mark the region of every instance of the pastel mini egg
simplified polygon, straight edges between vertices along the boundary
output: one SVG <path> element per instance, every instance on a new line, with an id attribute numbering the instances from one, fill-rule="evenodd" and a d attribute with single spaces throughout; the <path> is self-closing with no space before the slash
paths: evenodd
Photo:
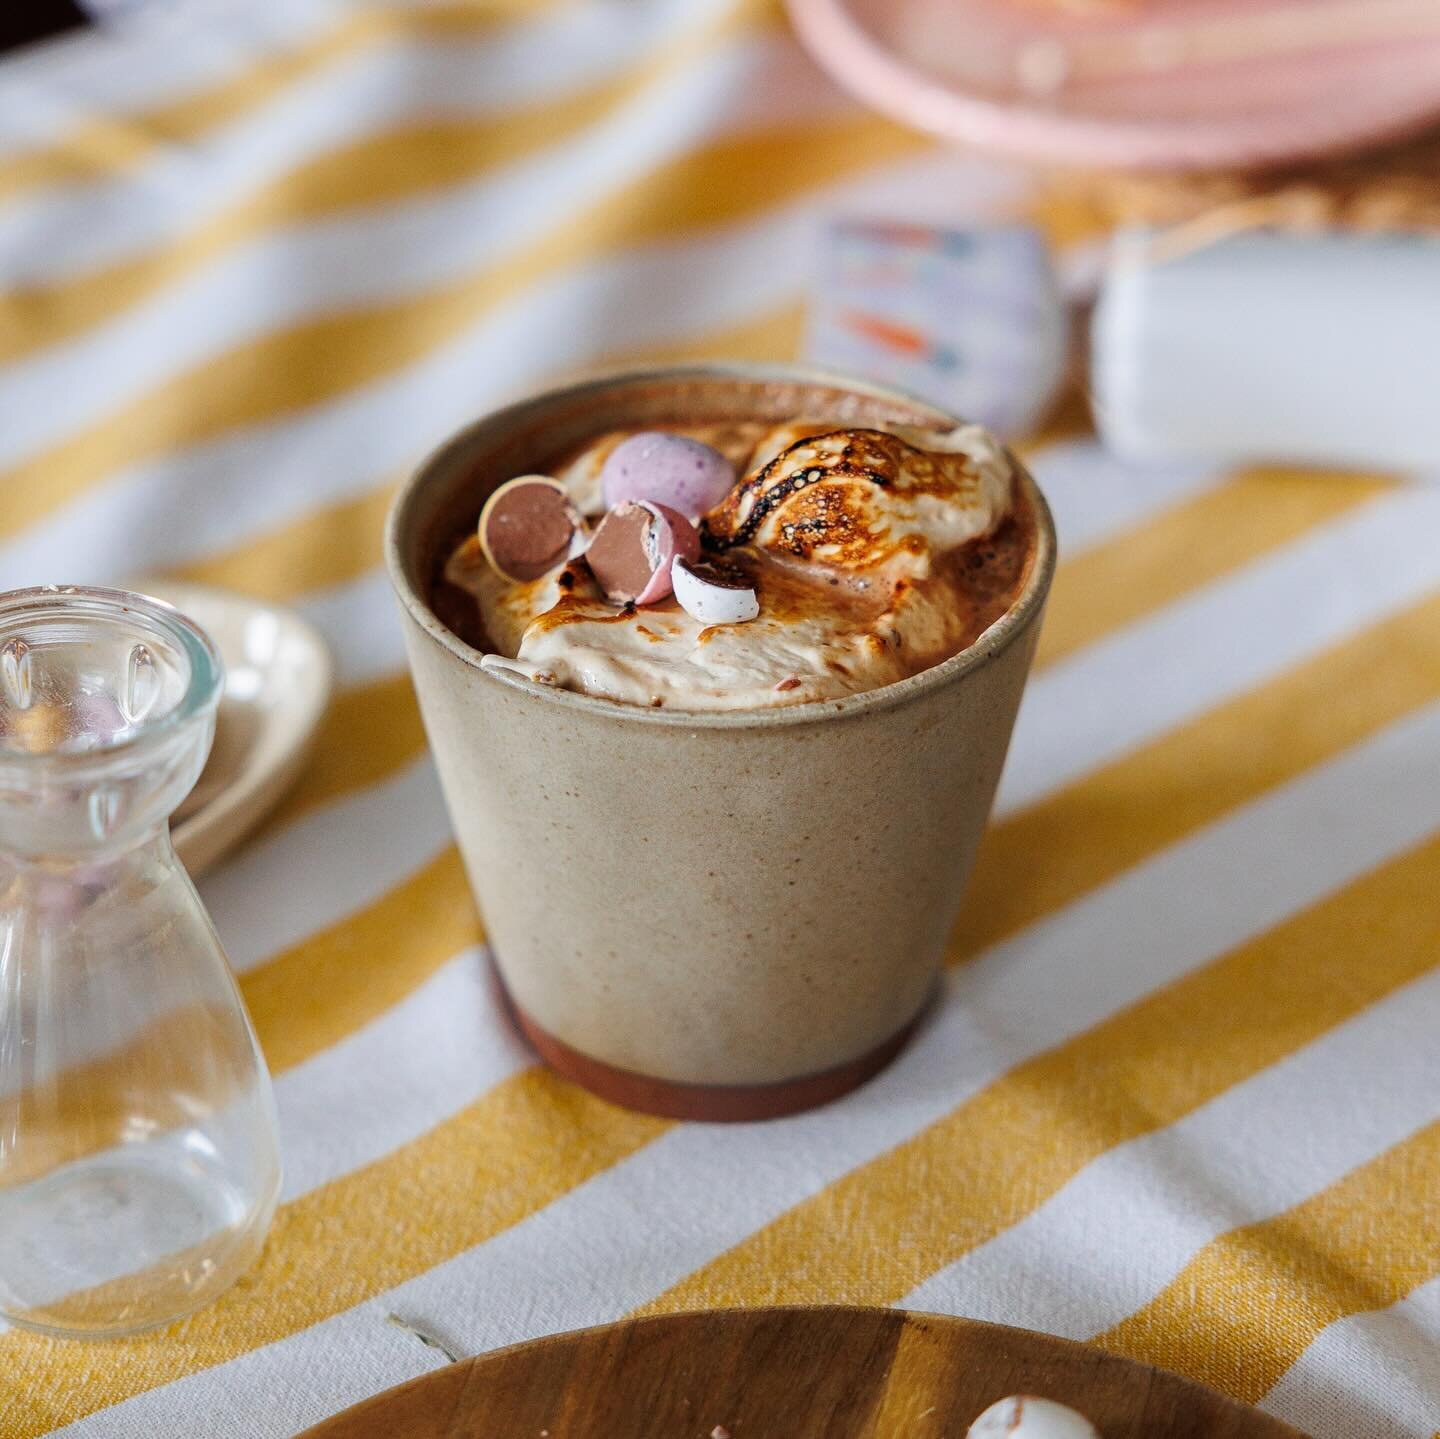
<path id="1" fill-rule="evenodd" d="M 683 515 L 668 506 L 651 501 L 626 501 L 609 511 L 600 522 L 584 555 L 596 579 L 610 600 L 621 603 L 652 604 L 668 596 L 672 588 L 671 568 L 676 558 L 694 559 L 699 553 L 699 537 L 695 526 Z"/>
<path id="2" fill-rule="evenodd" d="M 660 431 L 643 431 L 628 437 L 613 449 L 604 462 L 600 475 L 602 499 L 608 509 L 628 501 L 648 500 L 669 507 L 693 519 L 721 501 L 735 483 L 735 473 L 729 461 L 715 449 L 699 441 Z"/>

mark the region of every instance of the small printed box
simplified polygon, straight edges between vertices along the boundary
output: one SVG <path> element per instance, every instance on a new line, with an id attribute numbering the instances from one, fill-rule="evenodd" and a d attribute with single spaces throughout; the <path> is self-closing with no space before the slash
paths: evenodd
<path id="1" fill-rule="evenodd" d="M 1066 315 L 1042 235 L 1031 227 L 1015 226 L 965 230 L 867 220 L 839 220 L 828 227 L 810 306 L 807 350 L 812 361 L 906 389 L 1003 435 L 1022 435 L 1039 420 L 1058 387 L 1066 365 Z"/>

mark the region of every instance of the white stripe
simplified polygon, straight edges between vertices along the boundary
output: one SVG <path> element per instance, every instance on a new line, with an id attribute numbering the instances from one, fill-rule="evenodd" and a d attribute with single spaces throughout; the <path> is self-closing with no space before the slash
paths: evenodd
<path id="1" fill-rule="evenodd" d="M 1043 795 L 1284 670 L 1415 600 L 1440 580 L 1440 550 L 1415 538 L 1440 533 L 1440 490 L 1411 486 L 1368 505 L 1101 640 L 1032 677 L 1023 702 L 996 806 L 1000 814 L 1023 808 Z"/>
<path id="2" fill-rule="evenodd" d="M 385 130 L 442 119 L 484 118 L 608 79 L 655 44 L 691 27 L 732 0 L 704 0 L 688 6 L 669 0 L 645 0 L 621 10 L 614 5 L 572 5 L 476 38 L 389 39 L 346 54 L 283 89 L 275 98 L 194 144 L 161 149 L 138 171 L 17 200 L 0 211 L 0 251 L 12 286 L 46 284 L 160 249 L 272 182 L 328 153 Z"/>
<path id="3" fill-rule="evenodd" d="M 1148 862 L 952 974 L 939 1013 L 892 1069 L 839 1104 L 793 1119 L 752 1126 L 681 1126 L 502 1234 L 383 1295 L 288 1338 L 105 1411 L 105 1435 L 125 1439 L 173 1426 L 185 1415 L 205 1412 L 216 1434 L 284 1435 L 380 1388 L 431 1367 L 429 1356 L 399 1343 L 382 1319 L 392 1309 L 438 1326 L 468 1351 L 611 1318 L 655 1295 L 843 1174 L 918 1132 L 1015 1064 L 1073 1035 L 1406 849 L 1440 826 L 1440 790 L 1413 780 L 1440 765 L 1440 706 L 1433 706 Z M 1319 831 L 1332 837 L 1324 853 L 1304 841 Z M 1225 895 L 1225 903 L 1195 903 L 1195 895 Z M 1139 933 L 1156 936 L 1157 945 L 1136 945 Z"/>
<path id="4" fill-rule="evenodd" d="M 294 606 L 326 636 L 335 662 L 337 683 L 342 686 L 355 686 L 404 670 L 406 660 L 397 604 L 385 570 L 374 568 L 352 581 L 306 594 Z"/>
<path id="5" fill-rule="evenodd" d="M 1110 1150 L 1021 1223 L 939 1272 L 904 1298 L 905 1307 L 971 1316 L 1083 1339 L 1104 1331 L 1143 1306 L 1170 1283 L 1197 1251 L 1222 1233 L 1273 1216 L 1304 1200 L 1440 1114 L 1440 970 L 1414 981 L 1246 1083 L 1242 1083 L 1167 1129 Z M 1117 1263 L 1096 1260 L 1122 1247 Z"/>
<path id="6" fill-rule="evenodd" d="M 495 1003 L 484 949 L 473 947 L 461 952 L 421 986 L 370 1024 L 275 1079 L 285 1167 L 283 1200 L 290 1200 L 385 1156 L 453 1116 L 500 1082 L 533 1061 Z"/>
<path id="7" fill-rule="evenodd" d="M 739 322 L 795 298 L 808 270 L 817 212 L 835 205 L 863 211 L 871 183 L 893 188 L 895 176 L 873 171 L 754 221 L 689 238 L 635 249 L 553 276 L 504 302 L 482 323 L 410 366 L 323 405 L 141 464 L 93 488 L 0 547 L 0 571 L 10 586 L 51 581 L 58 575 L 94 582 L 165 567 L 231 545 L 315 508 L 369 490 L 409 465 L 460 424 L 553 373 L 629 348 L 668 342 Z M 987 171 L 965 157 L 939 153 L 904 169 L 917 192 L 942 185 L 984 203 Z"/>
<path id="8" fill-rule="evenodd" d="M 775 83 L 797 63 L 794 45 L 744 38 L 710 48 L 694 63 L 679 67 L 573 138 L 474 183 L 341 217 L 268 232 L 180 279 L 109 323 L 0 371 L 0 406 L 10 419 L 0 440 L 0 464 L 28 459 L 164 381 L 219 353 L 318 314 L 394 302 L 451 285 L 575 222 L 585 209 L 681 152 L 720 133 L 834 112 L 840 107 L 816 78 L 808 86 Z M 726 121 L 725 100 L 739 86 L 762 97 L 744 113 L 743 125 Z M 67 394 L 64 408 L 43 403 L 57 391 Z"/>
<path id="9" fill-rule="evenodd" d="M 1440 1350 L 1440 1277 L 1429 1281 L 1393 1307 L 1350 1316 L 1327 1326 L 1259 1406 L 1319 1439 L 1428 1439 L 1440 1429 L 1440 1370 L 1435 1359 Z"/>
<path id="10" fill-rule="evenodd" d="M 4 87 L 0 95 L 0 163 L 15 154 L 65 139 L 71 131 L 100 117 L 121 125 L 135 123 L 132 116 L 223 84 L 275 54 L 289 52 L 334 23 L 350 7 L 327 0 L 288 0 L 283 4 L 256 5 L 253 0 L 175 0 L 145 6 L 123 23 L 103 30 L 71 34 L 54 44 L 5 56 Z"/>
<path id="11" fill-rule="evenodd" d="M 1226 477 L 1226 470 L 1194 462 L 1138 467 L 1127 463 L 1105 450 L 1093 436 L 1048 444 L 1028 457 L 1027 463 L 1045 494 L 1055 521 L 1062 557 L 1068 557 L 1111 536 L 1125 528 L 1218 484 Z"/>
<path id="12" fill-rule="evenodd" d="M 452 841 L 434 766 L 426 755 L 387 780 L 311 811 L 271 836 L 249 846 L 202 879 L 199 888 L 235 969 L 243 972 L 368 905 L 418 871 Z"/>

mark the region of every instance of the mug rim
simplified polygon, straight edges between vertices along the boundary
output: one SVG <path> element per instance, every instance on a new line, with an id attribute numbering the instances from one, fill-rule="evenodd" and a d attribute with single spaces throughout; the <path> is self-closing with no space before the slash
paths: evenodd
<path id="1" fill-rule="evenodd" d="M 819 366 L 736 362 L 618 368 L 546 389 L 488 411 L 439 443 L 403 482 L 387 513 L 383 556 L 391 584 L 404 610 L 420 629 L 463 665 L 488 681 L 538 701 L 617 722 L 686 730 L 711 729 L 743 730 L 820 722 L 899 706 L 957 680 L 997 658 L 1035 622 L 1048 594 L 1056 563 L 1056 537 L 1049 505 L 1029 470 L 1007 447 L 1005 451 L 1035 513 L 1037 541 L 1035 555 L 1021 592 L 1005 613 L 963 650 L 914 675 L 867 691 L 795 704 L 730 710 L 688 710 L 645 707 L 534 682 L 520 675 L 482 665 L 483 653 L 470 646 L 441 620 L 413 581 L 402 544 L 414 506 L 445 460 L 466 447 L 484 427 L 544 410 L 558 399 L 583 397 L 624 385 L 671 380 L 720 380 L 829 385 L 882 401 L 887 399 L 924 413 L 948 427 L 964 423 L 958 417 L 897 387 L 881 385 Z"/>

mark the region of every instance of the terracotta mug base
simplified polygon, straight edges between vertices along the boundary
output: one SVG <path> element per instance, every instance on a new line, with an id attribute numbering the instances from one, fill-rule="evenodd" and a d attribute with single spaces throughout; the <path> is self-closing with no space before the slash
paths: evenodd
<path id="1" fill-rule="evenodd" d="M 821 1106 L 845 1095 L 877 1074 L 900 1053 L 930 1006 L 928 1001 L 901 1029 L 862 1056 L 829 1070 L 771 1083 L 740 1085 L 697 1084 L 665 1080 L 607 1064 L 572 1048 L 541 1026 L 514 1001 L 492 961 L 492 975 L 503 1003 L 514 1025 L 550 1068 L 599 1097 L 625 1108 L 666 1118 L 710 1122 L 750 1122 L 782 1117 Z"/>

